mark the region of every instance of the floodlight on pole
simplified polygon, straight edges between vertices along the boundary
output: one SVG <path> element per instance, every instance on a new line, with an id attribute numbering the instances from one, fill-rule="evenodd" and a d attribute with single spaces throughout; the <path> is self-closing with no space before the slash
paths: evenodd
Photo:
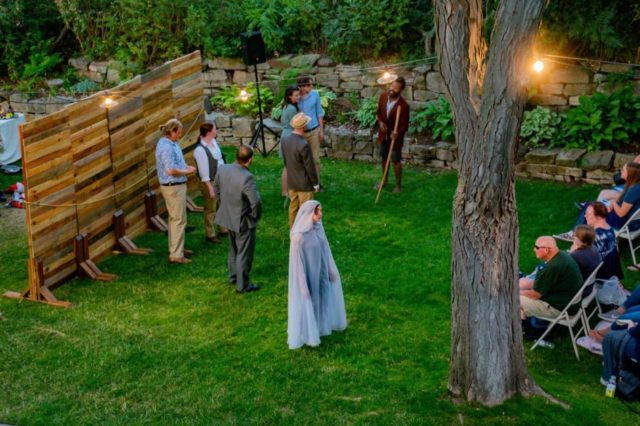
<path id="1" fill-rule="evenodd" d="M 536 60 L 533 64 L 533 70 L 537 73 L 541 73 L 544 69 L 544 62 L 541 60 Z"/>
<path id="2" fill-rule="evenodd" d="M 106 96 L 100 106 L 102 108 L 108 109 L 118 105 L 118 102 L 109 96 Z"/>
<path id="3" fill-rule="evenodd" d="M 378 77 L 377 83 L 381 85 L 386 85 L 391 83 L 397 79 L 398 75 L 388 71 L 385 71 L 379 79 Z"/>

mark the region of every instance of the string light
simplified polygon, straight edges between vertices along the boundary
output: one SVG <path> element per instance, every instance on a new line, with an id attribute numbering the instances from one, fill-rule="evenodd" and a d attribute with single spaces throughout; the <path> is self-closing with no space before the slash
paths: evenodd
<path id="1" fill-rule="evenodd" d="M 533 70 L 537 73 L 541 73 L 544 69 L 544 62 L 541 60 L 536 60 L 533 65 Z"/>
<path id="2" fill-rule="evenodd" d="M 239 95 L 236 99 L 242 102 L 246 102 L 252 95 L 253 94 L 248 93 L 245 88 L 242 88 L 239 93 Z"/>
<path id="3" fill-rule="evenodd" d="M 109 96 L 106 96 L 102 103 L 100 105 L 101 109 L 102 108 L 108 109 L 118 105 L 118 102 L 113 99 Z"/>
<path id="4" fill-rule="evenodd" d="M 386 85 L 396 80 L 398 76 L 395 74 L 388 71 L 385 71 L 382 76 L 378 78 L 377 83 L 381 85 Z"/>

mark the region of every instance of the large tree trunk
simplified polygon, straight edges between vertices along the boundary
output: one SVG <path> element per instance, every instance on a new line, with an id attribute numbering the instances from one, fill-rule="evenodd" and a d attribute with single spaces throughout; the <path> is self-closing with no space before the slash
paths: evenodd
<path id="1" fill-rule="evenodd" d="M 529 73 L 533 43 L 546 0 L 503 0 L 499 6 L 488 50 L 483 35 L 482 0 L 434 0 L 437 30 L 437 50 L 442 75 L 448 89 L 455 123 L 458 148 L 459 178 L 453 206 L 452 231 L 452 335 L 449 389 L 455 395 L 490 405 L 499 404 L 516 393 L 528 395 L 539 390 L 528 374 L 524 356 L 519 315 L 518 284 L 518 228 L 515 195 L 515 157 L 521 118 L 526 99 L 526 77 Z"/>

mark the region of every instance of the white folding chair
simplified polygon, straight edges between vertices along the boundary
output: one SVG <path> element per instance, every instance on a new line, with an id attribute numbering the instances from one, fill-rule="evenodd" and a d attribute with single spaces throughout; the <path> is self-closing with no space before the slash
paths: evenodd
<path id="1" fill-rule="evenodd" d="M 531 348 L 530 350 L 534 350 L 544 339 L 557 324 L 566 326 L 569 330 L 574 351 L 577 359 L 580 360 L 578 351 L 576 341 L 579 336 L 581 331 L 584 331 L 582 304 L 582 294 L 590 279 L 587 279 L 566 306 L 556 317 L 547 317 L 537 316 L 537 318 L 551 322 L 540 338 L 538 338 Z M 568 313 L 570 308 L 577 305 L 578 310 L 573 314 Z M 573 328 L 576 324 L 580 324 L 580 328 L 574 336 Z"/>
<path id="2" fill-rule="evenodd" d="M 596 276 L 600 268 L 603 266 L 604 262 L 600 262 L 596 268 L 592 272 L 589 277 L 585 281 L 584 288 L 586 288 L 592 284 L 592 289 L 590 293 L 586 296 L 582 298 L 581 305 L 581 309 L 583 324 L 583 329 L 586 336 L 590 330 L 589 321 L 595 314 L 599 312 L 600 308 L 599 304 L 597 302 L 595 307 L 591 313 L 587 313 L 590 306 L 596 299 L 597 290 L 596 285 Z"/>
<path id="3" fill-rule="evenodd" d="M 633 242 L 640 234 L 640 229 L 632 230 L 629 229 L 630 224 L 634 221 L 640 219 L 640 209 L 638 209 L 626 222 L 619 230 L 615 231 L 616 237 L 618 239 L 624 239 L 628 240 L 629 247 L 634 265 L 638 264 L 637 263 L 635 254 L 636 250 L 640 249 L 640 246 L 635 248 L 634 247 Z"/>

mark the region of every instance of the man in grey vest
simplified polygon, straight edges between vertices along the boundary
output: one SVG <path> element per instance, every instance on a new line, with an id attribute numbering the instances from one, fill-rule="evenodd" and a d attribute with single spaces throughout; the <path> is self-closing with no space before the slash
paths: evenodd
<path id="1" fill-rule="evenodd" d="M 215 219 L 215 223 L 228 229 L 229 235 L 228 265 L 229 271 L 229 282 L 236 285 L 236 293 L 244 293 L 259 290 L 260 287 L 252 284 L 249 278 L 255 249 L 256 227 L 261 215 L 261 199 L 256 187 L 255 179 L 248 169 L 252 162 L 253 156 L 253 151 L 250 146 L 241 145 L 236 152 L 236 162 L 232 164 L 226 164 L 219 167 L 214 182 L 215 193 L 219 200 L 220 206 Z"/>
<path id="2" fill-rule="evenodd" d="M 224 155 L 220 149 L 215 139 L 217 134 L 217 130 L 214 124 L 210 122 L 205 122 L 200 127 L 200 135 L 194 153 L 194 158 L 196 162 L 198 174 L 201 182 L 201 191 L 203 195 L 204 203 L 204 212 L 205 238 L 208 242 L 216 244 L 221 242 L 217 236 L 218 233 L 214 222 L 218 201 L 213 187 L 213 183 L 219 166 L 224 164 Z"/>
<path id="3" fill-rule="evenodd" d="M 281 142 L 282 146 L 283 158 L 287 172 L 288 182 L 288 195 L 290 199 L 289 212 L 289 226 L 292 227 L 300 206 L 305 202 L 314 198 L 314 192 L 319 192 L 319 179 L 310 147 L 303 136 L 305 128 L 310 121 L 310 117 L 301 112 L 292 117 L 290 124 L 293 130 L 291 134 L 285 137 Z"/>

